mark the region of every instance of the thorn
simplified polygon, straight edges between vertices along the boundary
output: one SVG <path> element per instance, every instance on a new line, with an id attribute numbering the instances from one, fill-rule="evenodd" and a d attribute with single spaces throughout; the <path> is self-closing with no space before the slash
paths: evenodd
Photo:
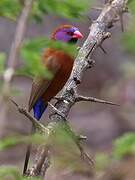
<path id="1" fill-rule="evenodd" d="M 107 54 L 107 52 L 103 47 L 102 45 L 99 45 L 100 49 L 102 50 L 104 54 Z"/>
<path id="2" fill-rule="evenodd" d="M 86 62 L 88 63 L 88 68 L 90 68 L 94 67 L 95 63 L 96 62 L 92 59 L 90 59 Z"/>
<path id="3" fill-rule="evenodd" d="M 93 158 L 88 155 L 84 150 L 82 146 L 78 143 L 77 144 L 77 145 L 79 149 L 81 154 L 81 158 L 87 162 L 90 166 L 94 166 L 95 163 L 94 162 Z"/>
<path id="4" fill-rule="evenodd" d="M 105 4 L 110 3 L 110 0 L 105 0 L 104 2 Z"/>
<path id="5" fill-rule="evenodd" d="M 89 56 L 96 46 L 97 42 L 95 42 L 92 47 L 89 51 L 85 57 L 86 59 L 90 57 Z"/>
<path id="6" fill-rule="evenodd" d="M 99 103 L 111 105 L 120 106 L 120 105 L 112 102 L 100 99 L 95 98 L 93 97 L 89 97 L 79 96 L 76 98 L 76 102 L 83 101 L 89 101 Z"/>
<path id="7" fill-rule="evenodd" d="M 80 84 L 81 82 L 77 77 L 73 77 L 74 82 L 75 80 L 76 85 Z"/>
<path id="8" fill-rule="evenodd" d="M 103 9 L 103 7 L 92 7 L 91 9 L 97 10 L 98 11 L 102 11 Z"/>
<path id="9" fill-rule="evenodd" d="M 87 18 L 90 22 L 91 24 L 93 21 L 89 15 L 86 16 Z"/>
<path id="10" fill-rule="evenodd" d="M 105 4 L 109 3 L 110 4 L 111 4 L 113 0 L 105 0 Z"/>
<path id="11" fill-rule="evenodd" d="M 109 29 L 113 27 L 113 25 L 114 27 L 113 22 L 109 22 L 111 23 L 108 23 L 108 27 Z"/>
<path id="12" fill-rule="evenodd" d="M 9 98 L 10 101 L 17 107 L 18 107 L 18 105 L 13 99 Z"/>
<path id="13" fill-rule="evenodd" d="M 120 14 L 119 16 L 121 28 L 121 31 L 124 32 L 124 27 L 123 18 L 123 14 Z"/>
<path id="14" fill-rule="evenodd" d="M 106 39 L 111 37 L 111 33 L 109 32 L 108 32 L 104 33 L 104 35 L 103 40 L 107 40 Z"/>

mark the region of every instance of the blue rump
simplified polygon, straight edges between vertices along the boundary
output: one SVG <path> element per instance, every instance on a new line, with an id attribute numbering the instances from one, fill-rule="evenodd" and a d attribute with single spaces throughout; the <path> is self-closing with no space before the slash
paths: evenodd
<path id="1" fill-rule="evenodd" d="M 46 110 L 47 106 L 43 101 L 42 98 L 39 98 L 33 107 L 34 115 L 34 117 L 38 120 L 40 120 L 41 117 L 45 110 Z"/>

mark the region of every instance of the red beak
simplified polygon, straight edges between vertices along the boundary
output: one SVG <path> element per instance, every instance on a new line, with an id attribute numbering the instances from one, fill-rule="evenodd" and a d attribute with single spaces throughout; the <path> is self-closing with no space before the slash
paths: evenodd
<path id="1" fill-rule="evenodd" d="M 83 37 L 83 36 L 79 31 L 75 31 L 72 37 L 75 38 L 79 39 Z"/>

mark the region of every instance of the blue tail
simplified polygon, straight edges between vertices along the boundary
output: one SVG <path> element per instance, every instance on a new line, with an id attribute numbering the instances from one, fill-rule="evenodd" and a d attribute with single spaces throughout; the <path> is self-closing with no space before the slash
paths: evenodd
<path id="1" fill-rule="evenodd" d="M 39 121 L 42 115 L 46 109 L 47 108 L 47 104 L 45 104 L 43 100 L 41 99 L 43 98 L 39 98 L 33 107 L 34 115 L 35 118 Z"/>

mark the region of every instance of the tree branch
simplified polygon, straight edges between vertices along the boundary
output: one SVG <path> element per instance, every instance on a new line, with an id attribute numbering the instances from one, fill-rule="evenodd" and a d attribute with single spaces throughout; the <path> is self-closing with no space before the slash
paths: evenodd
<path id="1" fill-rule="evenodd" d="M 82 140 L 86 139 L 86 137 L 81 135 L 76 135 L 73 131 L 69 125 L 65 120 L 64 123 L 64 124 L 60 122 L 56 123 L 56 121 L 54 122 L 49 123 L 46 127 L 36 120 L 28 111 L 17 104 L 14 100 L 10 99 L 11 102 L 16 106 L 18 111 L 30 120 L 35 127 L 38 132 L 44 135 L 46 140 L 46 145 L 41 145 L 38 149 L 36 157 L 34 164 L 32 168 L 28 169 L 25 175 L 28 176 L 41 176 L 45 175 L 45 173 L 50 164 L 49 157 L 49 151 L 50 149 L 48 144 L 47 146 L 47 141 L 49 141 L 49 138 L 55 133 L 56 133 L 57 128 L 63 126 L 63 130 L 66 130 L 70 136 L 74 141 L 80 151 L 80 154 L 84 161 L 85 160 L 89 165 L 93 165 L 94 163 L 93 159 L 86 153 L 80 143 Z M 57 114 L 57 112 L 56 109 L 52 109 L 55 110 Z"/>
<path id="2" fill-rule="evenodd" d="M 86 97 L 79 95 L 80 96 L 76 97 L 75 102 L 86 101 L 94 102 L 99 103 L 111 105 L 119 106 L 121 105 L 108 101 L 104 101 L 106 100 L 99 99 L 92 97 Z"/>

